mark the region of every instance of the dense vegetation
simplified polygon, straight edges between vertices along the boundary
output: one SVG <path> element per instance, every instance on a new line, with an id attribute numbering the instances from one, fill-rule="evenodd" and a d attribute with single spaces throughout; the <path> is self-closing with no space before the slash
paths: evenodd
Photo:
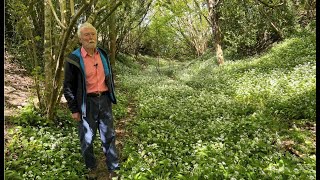
<path id="1" fill-rule="evenodd" d="M 189 61 L 180 61 L 142 56 L 135 58 L 123 54 L 119 54 L 115 68 L 118 103 L 114 108 L 115 120 L 127 117 L 127 105 L 133 101 L 137 115 L 125 127 L 130 136 L 125 141 L 121 153 L 122 168 L 119 172 L 124 179 L 265 179 L 316 179 L 315 133 L 308 129 L 316 124 L 315 112 L 316 94 L 315 85 L 316 79 L 315 34 L 303 32 L 278 44 L 263 55 L 242 59 L 227 59 L 223 66 L 216 66 L 214 56 L 210 53 Z M 8 131 L 9 138 L 5 145 L 5 173 L 6 179 L 84 179 L 86 172 L 79 148 L 76 127 L 65 108 L 61 107 L 57 114 L 56 125 L 48 125 L 34 106 L 26 106 L 20 114 L 11 121 L 15 124 Z M 98 140 L 95 147 L 99 147 Z"/>
<path id="2" fill-rule="evenodd" d="M 116 56 L 120 53 L 131 55 L 145 55 L 164 58 L 184 60 L 188 58 L 197 58 L 209 51 L 215 52 L 217 63 L 223 64 L 225 55 L 229 55 L 233 59 L 260 54 L 270 48 L 272 44 L 290 37 L 300 29 L 306 29 L 315 32 L 316 0 L 305 0 L 301 1 L 293 0 L 284 1 L 280 0 L 241 0 L 177 0 L 173 1 L 165 0 L 49 0 L 42 1 L 25 0 L 6 0 L 5 5 L 5 50 L 13 56 L 15 63 L 21 65 L 32 75 L 39 107 L 48 123 L 54 123 L 58 106 L 62 96 L 63 64 L 66 56 L 79 45 L 77 32 L 79 24 L 86 22 L 92 23 L 98 29 L 99 39 L 99 45 L 109 52 L 111 65 L 116 66 Z"/>

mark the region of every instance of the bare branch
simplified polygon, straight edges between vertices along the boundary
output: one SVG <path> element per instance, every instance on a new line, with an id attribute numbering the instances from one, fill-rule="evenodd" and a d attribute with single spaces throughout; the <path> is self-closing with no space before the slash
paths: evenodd
<path id="1" fill-rule="evenodd" d="M 107 7 L 106 5 L 102 7 L 97 11 L 97 15 L 98 15 L 108 8 L 108 5 Z"/>
<path id="2" fill-rule="evenodd" d="M 60 8 L 61 16 L 61 20 L 63 24 L 66 24 L 66 12 L 65 14 L 66 10 L 66 1 L 64 0 L 59 0 Z"/>
<path id="3" fill-rule="evenodd" d="M 208 18 L 201 10 L 199 3 L 198 4 L 197 0 L 194 0 L 194 2 L 196 5 L 199 11 L 199 13 L 202 17 L 203 16 L 210 26 L 211 26 L 212 23 L 211 22 Z"/>
<path id="4" fill-rule="evenodd" d="M 102 25 L 109 17 L 122 3 L 122 1 L 119 1 L 107 15 L 96 25 L 97 30 L 101 24 Z"/>
<path id="5" fill-rule="evenodd" d="M 129 29 L 132 30 L 139 26 L 140 24 L 141 26 L 141 24 L 145 18 L 147 14 L 150 9 L 150 7 L 153 1 L 151 1 L 150 3 L 149 1 L 149 5 L 148 3 L 145 11 L 145 12 L 143 16 L 137 24 L 137 25 Z"/>
<path id="6" fill-rule="evenodd" d="M 57 22 L 63 29 L 66 29 L 66 26 L 61 22 L 56 13 L 52 4 L 51 0 L 47 0 L 47 4 L 48 3 L 50 7 Z"/>
<path id="7" fill-rule="evenodd" d="M 95 25 L 96 20 L 99 15 L 100 14 L 109 7 L 105 5 L 100 8 L 99 8 L 97 4 L 96 8 L 99 10 L 93 12 L 92 14 L 91 12 L 91 14 L 87 20 L 87 22 L 91 23 L 91 24 Z"/>
<path id="8" fill-rule="evenodd" d="M 272 22 L 270 22 L 271 26 L 274 28 L 278 35 L 279 35 L 280 39 L 283 39 L 283 35 L 280 29 Z"/>
<path id="9" fill-rule="evenodd" d="M 70 3 L 69 1 L 70 7 L 71 15 L 72 17 L 75 13 L 74 4 L 74 0 L 70 0 Z"/>

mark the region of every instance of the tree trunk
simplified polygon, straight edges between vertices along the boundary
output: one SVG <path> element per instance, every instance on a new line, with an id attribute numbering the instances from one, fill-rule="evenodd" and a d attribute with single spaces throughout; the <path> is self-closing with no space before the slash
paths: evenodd
<path id="1" fill-rule="evenodd" d="M 47 82 L 51 84 L 50 94 L 48 94 L 48 98 L 46 110 L 47 120 L 48 118 L 49 122 L 53 122 L 54 114 L 56 105 L 58 102 L 60 96 L 59 95 L 61 91 L 63 75 L 62 73 L 62 69 L 64 58 L 64 54 L 68 44 L 70 38 L 71 32 L 78 19 L 82 13 L 86 10 L 93 1 L 93 0 L 88 1 L 85 1 L 84 5 L 82 6 L 72 18 L 69 23 L 64 29 L 63 27 L 62 35 L 60 39 L 60 45 L 58 50 L 57 51 L 55 58 L 54 69 L 53 67 L 54 74 L 52 74 L 52 78 Z M 46 89 L 47 92 L 50 89 Z"/>
<path id="2" fill-rule="evenodd" d="M 34 81 L 36 89 L 36 93 L 38 98 L 39 104 L 40 109 L 44 109 L 44 103 L 43 101 L 41 92 L 40 87 L 40 79 L 39 81 L 40 73 L 39 74 L 40 70 L 39 67 L 38 58 L 36 44 L 34 38 L 34 34 L 33 36 L 32 30 L 28 30 L 27 35 L 31 41 L 30 51 L 32 52 L 33 65 L 34 69 L 35 67 L 33 77 L 34 77 Z"/>
<path id="3" fill-rule="evenodd" d="M 211 26 L 214 39 L 215 48 L 217 60 L 217 62 L 220 66 L 221 65 L 224 63 L 223 51 L 221 46 L 222 36 L 220 28 L 219 19 L 218 4 L 223 0 L 207 0 L 208 7 L 209 13 L 210 24 Z"/>
<path id="4" fill-rule="evenodd" d="M 219 65 L 222 65 L 224 62 L 223 51 L 221 46 L 221 42 L 222 38 L 220 37 L 222 37 L 220 28 L 219 23 L 219 16 L 218 12 L 215 12 L 214 15 L 214 27 L 215 31 L 214 36 L 216 52 L 217 61 Z"/>
<path id="5" fill-rule="evenodd" d="M 66 22 L 66 0 L 59 0 L 60 7 L 61 19 L 62 24 L 64 24 L 65 26 Z"/>
<path id="6" fill-rule="evenodd" d="M 74 0 L 70 0 L 69 3 L 71 15 L 72 17 L 75 13 L 74 4 Z"/>
<path id="7" fill-rule="evenodd" d="M 52 19 L 52 13 L 47 1 L 44 1 L 45 5 L 45 15 L 44 20 L 45 26 L 44 31 L 45 29 L 44 38 L 44 50 L 45 70 L 45 89 L 44 96 L 45 100 L 44 100 L 46 105 L 48 104 L 50 100 L 50 96 L 52 88 L 52 84 L 51 84 L 53 76 L 52 72 L 53 66 L 53 61 L 52 42 L 52 23 L 51 25 Z"/>
<path id="8" fill-rule="evenodd" d="M 115 21 L 116 17 L 115 13 L 113 13 L 110 15 L 109 24 L 109 31 L 110 47 L 110 62 L 112 67 L 116 66 L 115 65 L 116 48 L 116 28 Z M 112 3 L 110 4 L 116 4 L 116 0 L 112 0 Z M 113 7 L 114 6 L 110 6 L 110 12 L 112 11 Z"/>

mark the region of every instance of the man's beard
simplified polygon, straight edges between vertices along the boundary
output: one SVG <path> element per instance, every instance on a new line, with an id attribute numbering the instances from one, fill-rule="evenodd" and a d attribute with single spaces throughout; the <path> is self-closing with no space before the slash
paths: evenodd
<path id="1" fill-rule="evenodd" d="M 92 43 L 88 43 L 87 46 L 91 48 L 95 48 L 97 45 L 98 44 L 94 42 Z"/>

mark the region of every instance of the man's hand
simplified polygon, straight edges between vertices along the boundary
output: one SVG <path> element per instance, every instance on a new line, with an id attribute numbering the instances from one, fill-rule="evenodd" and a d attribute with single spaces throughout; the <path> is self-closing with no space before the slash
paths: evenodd
<path id="1" fill-rule="evenodd" d="M 74 113 L 72 113 L 72 118 L 76 121 L 80 121 L 80 113 L 78 112 Z"/>

